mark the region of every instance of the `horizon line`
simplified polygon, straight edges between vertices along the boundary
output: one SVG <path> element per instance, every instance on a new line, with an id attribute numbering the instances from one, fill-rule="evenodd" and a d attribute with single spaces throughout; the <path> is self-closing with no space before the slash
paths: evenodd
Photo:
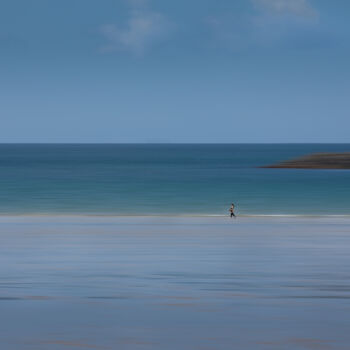
<path id="1" fill-rule="evenodd" d="M 0 142 L 0 145 L 249 145 L 253 144 L 258 145 L 315 145 L 350 145 L 350 141 L 348 142 Z"/>

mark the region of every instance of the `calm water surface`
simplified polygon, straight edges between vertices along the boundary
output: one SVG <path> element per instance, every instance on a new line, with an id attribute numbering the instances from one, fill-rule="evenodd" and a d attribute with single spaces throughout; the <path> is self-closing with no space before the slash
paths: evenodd
<path id="1" fill-rule="evenodd" d="M 315 214 L 319 215 L 350 214 L 350 170 L 322 170 L 262 169 L 257 167 L 315 152 L 337 152 L 350 151 L 350 144 L 268 145 L 264 144 L 198 145 L 135 145 L 0 145 L 0 214 L 60 214 L 151 215 L 164 214 L 187 215 L 197 214 L 206 215 L 227 215 L 230 202 L 235 201 L 238 214 L 297 214 L 302 215 Z"/>

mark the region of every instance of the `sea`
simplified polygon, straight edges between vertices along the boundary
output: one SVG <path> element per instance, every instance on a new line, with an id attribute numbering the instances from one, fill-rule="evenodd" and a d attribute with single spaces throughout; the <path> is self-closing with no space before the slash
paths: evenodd
<path id="1" fill-rule="evenodd" d="M 153 216 L 226 216 L 231 203 L 235 203 L 237 216 L 277 215 L 324 216 L 350 215 L 350 170 L 280 169 L 260 168 L 266 165 L 317 152 L 350 152 L 350 144 L 0 144 L 0 215 L 62 215 Z"/>

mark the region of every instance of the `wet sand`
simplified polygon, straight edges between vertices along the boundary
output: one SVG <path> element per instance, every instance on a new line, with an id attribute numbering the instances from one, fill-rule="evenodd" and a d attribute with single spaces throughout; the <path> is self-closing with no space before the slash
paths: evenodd
<path id="1" fill-rule="evenodd" d="M 198 349 L 208 350 L 245 349 L 288 349 L 349 349 L 350 281 L 350 218 L 240 218 L 233 220 L 226 218 L 122 218 L 100 217 L 0 217 L 0 345 L 1 350 L 82 349 L 157 349 L 161 350 Z"/>

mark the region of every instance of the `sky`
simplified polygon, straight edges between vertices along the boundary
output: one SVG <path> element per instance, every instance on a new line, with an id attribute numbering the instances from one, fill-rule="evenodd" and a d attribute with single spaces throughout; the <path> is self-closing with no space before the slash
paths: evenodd
<path id="1" fill-rule="evenodd" d="M 34 142 L 163 143 L 317 142 L 350 142 L 350 2 L 345 0 L 126 0 L 0 0 L 0 142 Z"/>

